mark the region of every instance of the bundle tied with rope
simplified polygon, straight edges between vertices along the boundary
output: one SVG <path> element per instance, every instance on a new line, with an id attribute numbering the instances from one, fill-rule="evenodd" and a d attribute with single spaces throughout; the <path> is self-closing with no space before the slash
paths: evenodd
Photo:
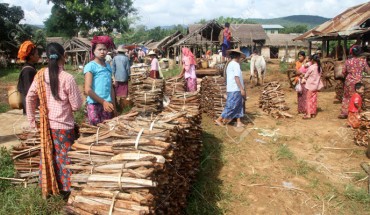
<path id="1" fill-rule="evenodd" d="M 73 163 L 67 167 L 73 171 L 71 182 L 73 190 L 66 208 L 68 213 L 79 214 L 180 214 L 186 205 L 186 199 L 199 167 L 201 144 L 201 117 L 199 111 L 176 111 L 167 109 L 154 117 L 141 115 L 137 112 L 132 112 L 94 126 L 83 124 L 80 129 L 81 136 L 75 143 L 68 155 Z M 175 109 L 182 108 L 185 101 L 181 101 L 181 107 Z M 192 96 L 185 95 L 186 100 Z M 186 109 L 192 108 L 190 104 Z"/>
<path id="2" fill-rule="evenodd" d="M 216 118 L 221 115 L 221 114 L 225 107 L 226 103 L 226 81 L 224 77 L 218 76 L 207 76 L 203 78 L 201 88 L 202 99 L 201 100 L 201 110 L 212 118 Z"/>
<path id="3" fill-rule="evenodd" d="M 132 80 L 131 87 L 131 91 L 132 99 L 134 104 L 133 111 L 137 112 L 143 115 L 158 114 L 162 109 L 163 105 L 164 79 L 158 79 L 146 78 L 144 79 L 140 79 Z"/>

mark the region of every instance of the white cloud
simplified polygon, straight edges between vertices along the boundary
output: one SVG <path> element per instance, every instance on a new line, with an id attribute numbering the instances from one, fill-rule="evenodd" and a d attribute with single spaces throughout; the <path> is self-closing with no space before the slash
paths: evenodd
<path id="1" fill-rule="evenodd" d="M 216 18 L 221 16 L 228 17 L 253 18 L 273 18 L 292 15 L 316 15 L 326 17 L 332 17 L 338 14 L 348 8 L 355 5 L 366 2 L 365 0 L 340 1 L 338 0 L 306 0 L 302 1 L 292 0 L 277 0 L 273 1 L 263 0 L 182 0 L 175 1 L 173 0 L 158 0 L 154 1 L 148 0 L 134 0 L 134 6 L 138 9 L 141 19 L 140 23 L 149 27 L 170 25 L 177 24 L 190 24 L 198 21 L 203 18 L 208 19 Z M 0 2 L 7 3 L 14 5 L 21 6 L 25 13 L 25 18 L 24 22 L 31 24 L 43 24 L 46 18 L 50 16 L 52 4 L 46 4 L 47 0 L 0 0 Z"/>

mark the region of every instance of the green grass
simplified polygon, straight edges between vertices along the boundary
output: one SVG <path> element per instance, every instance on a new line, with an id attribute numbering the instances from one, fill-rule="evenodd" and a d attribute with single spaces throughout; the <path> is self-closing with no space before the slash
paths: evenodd
<path id="1" fill-rule="evenodd" d="M 294 158 L 294 155 L 288 147 L 287 145 L 283 144 L 282 146 L 281 144 L 276 152 L 276 154 L 277 160 L 284 159 L 288 159 L 290 160 Z"/>
<path id="2" fill-rule="evenodd" d="M 42 199 L 41 190 L 36 185 L 30 186 L 26 188 L 20 185 L 16 186 L 12 185 L 9 180 L 0 180 L 0 214 L 21 214 L 34 215 L 61 214 L 62 207 L 66 204 L 60 196 L 54 196 L 46 200 Z M 0 147 L 0 177 L 12 178 L 15 174 L 14 164 L 9 151 L 4 147 Z"/>
<path id="3" fill-rule="evenodd" d="M 173 69 L 169 69 L 168 71 L 162 71 L 163 75 L 165 79 L 170 78 L 176 76 L 180 74 L 181 67 L 179 65 L 175 65 Z"/>
<path id="4" fill-rule="evenodd" d="M 65 203 L 60 196 L 53 196 L 45 200 L 42 198 L 41 189 L 35 186 L 32 186 L 25 188 L 21 186 L 12 186 L 1 193 L 0 198 L 0 214 L 16 214 L 39 215 L 62 214 L 61 211 Z"/>
<path id="5" fill-rule="evenodd" d="M 191 193 L 188 199 L 188 204 L 186 210 L 186 214 L 197 215 L 220 215 L 225 213 L 226 207 L 227 209 L 227 203 L 231 201 L 231 191 L 227 192 L 222 186 L 222 181 L 218 178 L 218 174 L 223 164 L 224 164 L 221 158 L 221 153 L 223 149 L 221 141 L 216 137 L 212 134 L 204 132 L 202 136 L 203 144 L 203 148 L 202 152 L 200 169 L 195 183 L 192 187 Z M 225 207 L 222 205 L 226 205 Z"/>
<path id="6" fill-rule="evenodd" d="M 1 147 L 0 150 L 0 177 L 10 178 L 14 177 L 15 172 L 14 167 L 13 161 L 10 155 L 10 153 L 5 147 Z M 2 192 L 11 186 L 11 185 L 10 181 L 6 180 L 0 180 L 0 193 Z"/>
<path id="7" fill-rule="evenodd" d="M 0 83 L 14 83 L 18 82 L 19 76 L 21 69 L 22 68 L 13 67 L 9 67 L 7 68 L 1 69 L 0 76 Z"/>
<path id="8" fill-rule="evenodd" d="M 281 73 L 285 73 L 288 69 L 289 67 L 289 63 L 285 62 L 280 62 L 279 66 L 279 70 Z"/>
<path id="9" fill-rule="evenodd" d="M 0 113 L 4 113 L 10 110 L 10 107 L 8 103 L 0 103 Z"/>
<path id="10" fill-rule="evenodd" d="M 80 125 L 81 123 L 85 122 L 86 117 L 85 110 L 85 105 L 83 105 L 78 111 L 74 112 L 74 119 L 76 123 Z"/>
<path id="11" fill-rule="evenodd" d="M 246 72 L 247 71 L 251 70 L 250 69 L 250 62 L 246 63 L 247 62 L 242 62 L 241 65 L 241 70 Z"/>
<path id="12" fill-rule="evenodd" d="M 347 185 L 347 186 L 344 193 L 345 197 L 346 197 L 349 199 L 358 203 L 365 204 L 370 210 L 370 196 L 365 189 L 361 188 L 357 188 L 354 186 L 350 184 L 351 185 Z"/>

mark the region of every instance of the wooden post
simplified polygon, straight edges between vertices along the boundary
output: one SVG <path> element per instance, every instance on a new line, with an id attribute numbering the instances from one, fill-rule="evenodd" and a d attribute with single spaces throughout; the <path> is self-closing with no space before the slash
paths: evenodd
<path id="1" fill-rule="evenodd" d="M 322 51 L 321 49 L 322 53 L 322 57 L 325 58 L 327 54 L 326 51 L 327 53 L 327 42 L 324 38 L 322 41 Z"/>
<path id="2" fill-rule="evenodd" d="M 308 50 L 308 56 L 311 56 L 312 50 L 312 41 L 309 41 Z"/>
<path id="3" fill-rule="evenodd" d="M 348 37 L 344 38 L 344 42 L 343 47 L 345 51 L 344 50 L 343 56 L 343 60 L 346 60 L 348 45 L 347 47 L 348 43 L 347 45 L 348 39 L 346 38 Z"/>
<path id="4" fill-rule="evenodd" d="M 326 49 L 326 57 L 329 57 L 330 53 L 330 40 L 327 40 Z"/>

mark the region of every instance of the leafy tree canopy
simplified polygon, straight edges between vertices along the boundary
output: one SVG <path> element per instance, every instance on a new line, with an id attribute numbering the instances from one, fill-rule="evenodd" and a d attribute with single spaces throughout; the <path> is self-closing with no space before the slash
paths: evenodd
<path id="1" fill-rule="evenodd" d="M 78 29 L 87 31 L 96 28 L 106 33 L 111 33 L 115 27 L 119 32 L 127 31 L 129 27 L 129 21 L 128 17 L 131 15 L 135 15 L 137 11 L 133 6 L 133 0 L 78 0 L 80 1 L 72 0 L 49 0 L 46 2 L 52 2 L 60 8 L 65 9 L 68 14 L 75 17 L 75 19 Z M 53 14 L 50 16 L 54 16 Z"/>

